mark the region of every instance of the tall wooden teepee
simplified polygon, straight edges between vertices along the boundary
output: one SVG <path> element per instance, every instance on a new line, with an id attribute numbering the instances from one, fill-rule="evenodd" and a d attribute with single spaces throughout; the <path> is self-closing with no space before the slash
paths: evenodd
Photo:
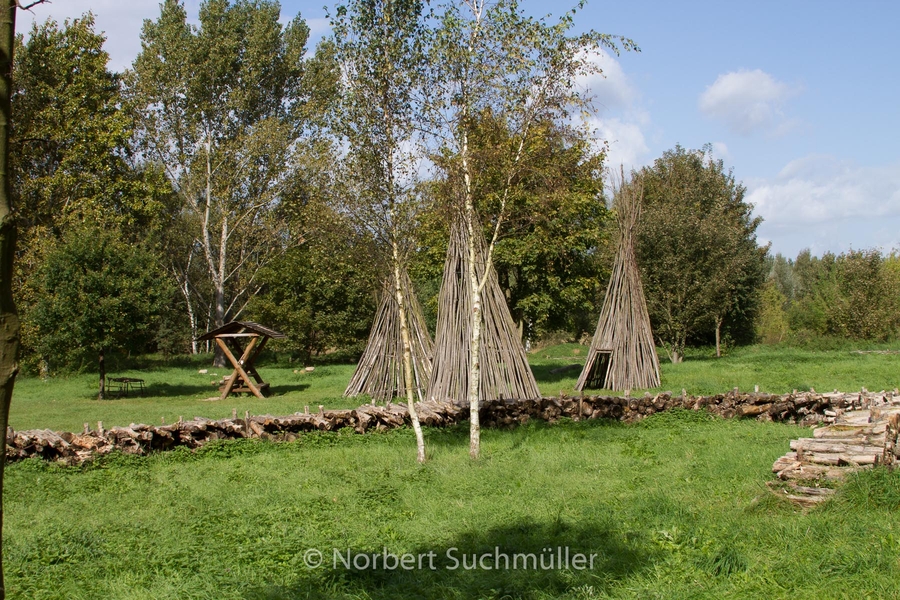
<path id="1" fill-rule="evenodd" d="M 607 292 L 586 362 L 575 388 L 607 389 L 623 391 L 658 387 L 660 383 L 659 364 L 634 249 L 635 230 L 640 217 L 643 190 L 639 184 L 620 185 L 614 201 L 619 229 L 618 248 Z"/>
<path id="2" fill-rule="evenodd" d="M 435 340 L 434 366 L 426 397 L 440 401 L 449 400 L 462 401 L 467 397 L 470 371 L 472 320 L 473 316 L 471 282 L 468 276 L 467 230 L 459 218 L 452 224 L 440 293 Z M 540 392 L 529 366 L 526 355 L 494 269 L 488 264 L 489 272 L 487 282 L 482 292 L 483 323 L 480 356 L 480 401 L 503 398 L 523 399 L 540 397 Z M 479 231 L 476 240 L 476 272 L 479 280 L 485 275 L 486 242 Z"/>
<path id="3" fill-rule="evenodd" d="M 384 283 L 381 300 L 365 350 L 343 396 L 366 394 L 377 400 L 386 401 L 395 397 L 406 398 L 399 306 L 395 295 L 394 276 L 390 274 Z M 422 402 L 431 375 L 434 346 L 426 325 L 422 309 L 412 289 L 412 285 L 406 270 L 401 270 L 401 287 L 407 312 L 407 320 L 410 338 L 414 385 L 417 398 Z"/>

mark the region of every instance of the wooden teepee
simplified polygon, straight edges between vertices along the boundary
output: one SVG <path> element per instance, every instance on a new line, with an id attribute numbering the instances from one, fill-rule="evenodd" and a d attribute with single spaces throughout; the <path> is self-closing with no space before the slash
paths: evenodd
<path id="1" fill-rule="evenodd" d="M 468 275 L 467 231 L 460 219 L 456 219 L 451 230 L 440 293 L 435 340 L 434 366 L 426 397 L 440 401 L 448 400 L 461 401 L 467 397 L 470 372 L 472 317 L 471 284 Z M 494 269 L 489 265 L 488 280 L 482 292 L 483 323 L 480 356 L 480 400 L 504 398 L 523 399 L 540 397 L 540 392 L 529 366 L 526 355 Z M 483 277 L 485 268 L 486 242 L 479 231 L 476 240 L 476 272 L 479 278 Z"/>
<path id="2" fill-rule="evenodd" d="M 376 400 L 386 401 L 395 397 L 406 398 L 406 387 L 403 372 L 403 347 L 400 328 L 400 313 L 394 290 L 394 277 L 390 274 L 384 283 L 381 300 L 366 348 L 343 396 L 367 394 Z M 419 402 L 425 398 L 424 393 L 432 371 L 433 342 L 428 332 L 421 306 L 412 290 L 412 283 L 404 269 L 401 275 L 401 287 L 403 291 L 409 330 L 415 391 Z"/>
<path id="3" fill-rule="evenodd" d="M 640 216 L 643 191 L 639 185 L 622 185 L 615 197 L 615 206 L 619 228 L 619 244 L 605 299 L 586 362 L 576 385 L 577 391 L 586 388 L 626 391 L 660 386 L 659 364 L 634 249 L 634 234 Z"/>

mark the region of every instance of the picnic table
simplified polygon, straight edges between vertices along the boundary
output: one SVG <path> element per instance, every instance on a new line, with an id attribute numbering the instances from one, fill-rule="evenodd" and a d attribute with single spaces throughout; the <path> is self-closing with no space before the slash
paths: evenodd
<path id="1" fill-rule="evenodd" d="M 111 395 L 116 395 L 120 397 L 127 397 L 130 392 L 138 391 L 143 397 L 145 388 L 143 379 L 126 377 L 114 377 L 112 378 L 107 378 L 106 390 Z"/>

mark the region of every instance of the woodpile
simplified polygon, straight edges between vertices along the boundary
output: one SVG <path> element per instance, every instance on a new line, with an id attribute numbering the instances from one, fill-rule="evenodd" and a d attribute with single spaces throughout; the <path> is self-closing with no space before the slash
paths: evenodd
<path id="1" fill-rule="evenodd" d="M 833 401 L 822 413 L 825 426 L 814 429 L 812 437 L 790 441 L 790 451 L 774 462 L 772 469 L 780 481 L 771 487 L 801 506 L 812 506 L 828 498 L 834 491 L 834 484 L 843 480 L 848 473 L 879 465 L 893 466 L 900 458 L 900 447 L 898 437 L 900 433 L 900 398 L 897 393 L 868 394 L 864 392 L 859 394 L 831 394 Z"/>
<path id="2" fill-rule="evenodd" d="M 581 419 L 612 419 L 631 423 L 652 414 L 678 408 L 706 411 L 725 418 L 752 418 L 757 420 L 832 425 L 815 430 L 814 437 L 796 441 L 791 452 L 776 463 L 779 477 L 805 481 L 828 476 L 845 465 L 857 466 L 894 463 L 899 447 L 897 436 L 900 431 L 900 392 L 846 394 L 806 392 L 779 395 L 733 392 L 709 396 L 693 396 L 668 392 L 640 397 L 572 396 L 547 397 L 525 400 L 500 399 L 485 402 L 480 409 L 481 423 L 491 427 L 506 428 L 536 420 L 552 422 L 561 418 Z M 7 431 L 7 459 L 11 461 L 34 457 L 74 464 L 115 451 L 141 455 L 180 447 L 197 448 L 213 440 L 247 438 L 292 441 L 307 432 L 351 429 L 358 433 L 389 430 L 410 424 L 406 404 L 390 402 L 384 405 L 367 404 L 351 410 L 307 410 L 286 416 L 252 416 L 247 412 L 242 419 L 234 411 L 231 418 L 213 420 L 200 417 L 160 426 L 141 424 L 105 429 L 101 423 L 91 430 L 86 423 L 82 433 L 58 432 L 47 430 Z M 416 404 L 421 424 L 434 427 L 444 427 L 467 421 L 469 417 L 468 404 L 425 401 Z M 866 411 L 867 418 L 877 417 L 873 423 L 862 423 L 861 410 Z"/>

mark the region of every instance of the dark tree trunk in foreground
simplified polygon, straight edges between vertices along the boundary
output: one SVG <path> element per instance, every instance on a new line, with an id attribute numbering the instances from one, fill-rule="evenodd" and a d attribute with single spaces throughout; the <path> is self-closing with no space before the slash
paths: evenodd
<path id="1" fill-rule="evenodd" d="M 0 422 L 2 442 L 0 446 L 0 532 L 2 532 L 2 490 L 6 451 L 6 435 L 13 389 L 18 368 L 17 359 L 19 344 L 19 321 L 12 293 L 12 282 L 16 234 L 16 228 L 10 205 L 11 190 L 9 170 L 9 139 L 11 116 L 12 67 L 15 30 L 15 14 L 18 3 L 14 0 L 8 0 L 0 16 Z M 0 535 L 0 600 L 6 597 L 2 569 L 2 535 Z"/>
<path id="2" fill-rule="evenodd" d="M 13 52 L 15 44 L 15 15 L 19 4 L 18 0 L 7 0 L 0 12 L 0 422 L 2 442 L 0 446 L 0 600 L 6 599 L 2 565 L 2 529 L 3 519 L 2 502 L 3 480 L 6 458 L 6 438 L 12 394 L 18 367 L 17 363 L 19 344 L 20 326 L 12 292 L 16 235 L 16 226 L 11 211 L 11 181 L 9 171 L 9 139 L 11 119 L 11 107 Z M 37 0 L 22 7 L 27 9 L 44 1 Z"/>

